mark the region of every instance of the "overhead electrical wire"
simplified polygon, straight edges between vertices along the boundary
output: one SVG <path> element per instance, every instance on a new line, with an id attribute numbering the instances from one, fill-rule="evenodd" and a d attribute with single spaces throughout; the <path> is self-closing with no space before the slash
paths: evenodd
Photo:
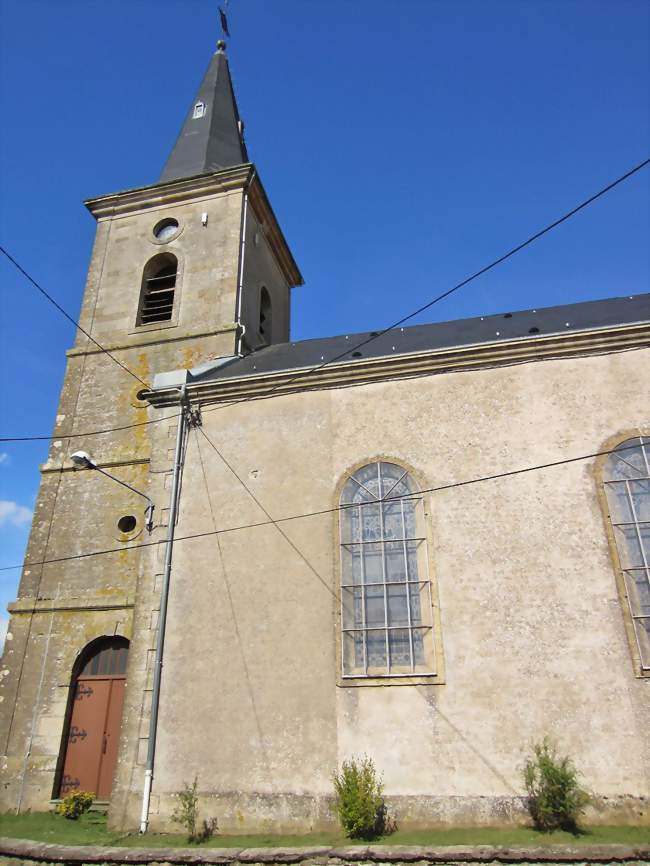
<path id="1" fill-rule="evenodd" d="M 0 442 L 10 442 L 46 441 L 54 439 L 74 439 L 88 436 L 127 430 L 174 420 L 180 417 L 180 413 L 175 413 L 170 415 L 132 424 L 82 433 L 29 437 L 0 437 Z M 590 353 L 584 353 L 583 356 L 594 357 L 641 350 L 648 347 L 644 344 L 639 346 L 625 347 L 613 350 L 597 351 Z M 224 408 L 236 404 L 232 401 L 221 403 L 215 407 L 202 407 L 202 413 L 207 414 L 218 408 Z M 270 393 L 247 398 L 247 402 L 253 402 L 269 398 L 274 396 Z M 419 372 L 402 378 L 411 378 L 428 375 L 428 373 Z M 530 362 L 526 360 L 518 361 L 506 365 L 502 364 L 498 366 L 508 366 Z M 298 387 L 282 393 L 287 394 L 300 392 Z M 454 372 L 465 372 L 473 368 L 469 367 L 461 370 L 454 370 Z"/>
<path id="2" fill-rule="evenodd" d="M 150 385 L 115 357 L 109 350 L 105 348 L 96 340 L 32 277 L 2 245 L 0 245 L 0 251 L 33 286 L 70 322 L 100 349 L 105 354 L 131 376 L 141 383 L 145 388 L 149 389 Z"/>
<path id="3" fill-rule="evenodd" d="M 636 444 L 591 453 L 488 475 L 418 490 L 410 493 L 387 498 L 379 501 L 390 502 L 417 498 L 425 494 L 431 494 L 464 487 L 471 485 L 515 476 L 583 461 L 638 448 Z M 361 506 L 378 504 L 374 502 L 345 504 L 329 508 L 221 529 L 175 537 L 175 543 L 251 529 L 336 513 Z M 116 547 L 45 560 L 25 562 L 21 565 L 6 566 L 0 567 L 0 572 L 20 569 L 24 567 L 36 567 L 132 550 L 139 550 L 167 543 L 165 539 L 134 545 Z"/>
<path id="4" fill-rule="evenodd" d="M 326 366 L 344 358 L 425 311 L 505 261 L 563 223 L 650 163 L 650 157 L 635 166 L 627 172 L 539 231 L 501 256 L 425 304 L 378 332 L 374 332 L 362 341 L 350 347 L 343 352 L 314 367 L 300 371 L 286 382 L 271 389 L 264 395 L 265 399 L 279 389 L 283 389 L 298 379 L 318 371 Z M 204 412 L 248 402 L 252 398 L 243 399 L 216 406 Z"/>
<path id="5" fill-rule="evenodd" d="M 375 332 L 356 345 L 346 348 L 345 352 L 328 359 L 316 366 L 300 370 L 293 377 L 272 389 L 260 397 L 249 397 L 238 400 L 224 402 L 203 411 L 205 413 L 259 399 L 266 399 L 279 390 L 308 375 L 312 374 L 341 359 L 413 318 L 431 307 L 505 261 L 572 217 L 649 164 L 650 158 L 641 162 L 557 219 L 499 257 L 428 302 L 381 331 Z M 6 436 L 0 437 L 0 442 L 48 441 L 55 438 L 65 439 L 82 438 L 126 430 L 170 420 L 181 416 L 177 414 L 113 428 L 65 434 L 10 437 Z M 142 382 L 138 377 L 100 346 L 117 363 Z M 12 259 L 10 260 L 33 282 L 32 278 Z M 74 322 L 54 301 L 53 302 L 70 320 Z M 34 283 L 38 289 L 47 295 L 38 284 Z M 4 249 L 0 249 L 10 258 Z"/>
<path id="6" fill-rule="evenodd" d="M 200 450 L 200 445 L 198 437 L 199 432 L 216 453 L 222 462 L 249 496 L 287 543 L 296 553 L 320 583 L 330 592 L 332 592 L 331 587 L 329 587 L 326 580 L 318 571 L 296 544 L 272 516 L 268 510 L 241 477 L 213 441 L 205 432 L 202 427 L 197 427 L 197 447 L 200 455 L 202 470 L 203 468 L 203 462 Z"/>
<path id="7" fill-rule="evenodd" d="M 16 442 L 47 441 L 55 439 L 72 439 L 85 438 L 90 436 L 99 435 L 128 430 L 172 420 L 181 416 L 179 412 L 170 416 L 166 416 L 126 425 L 116 427 L 78 433 L 64 433 L 45 435 L 21 437 L 0 437 L 0 442 Z"/>

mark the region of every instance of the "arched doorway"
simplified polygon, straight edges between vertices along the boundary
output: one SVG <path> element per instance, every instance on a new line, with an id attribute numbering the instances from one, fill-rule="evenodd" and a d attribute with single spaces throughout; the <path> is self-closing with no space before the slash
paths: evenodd
<path id="1" fill-rule="evenodd" d="M 58 794 L 62 798 L 76 789 L 92 792 L 97 800 L 109 800 L 116 763 L 124 694 L 129 643 L 124 637 L 105 637 L 94 641 L 85 648 L 74 667 L 71 688 L 71 707 L 63 747 L 65 752 Z"/>

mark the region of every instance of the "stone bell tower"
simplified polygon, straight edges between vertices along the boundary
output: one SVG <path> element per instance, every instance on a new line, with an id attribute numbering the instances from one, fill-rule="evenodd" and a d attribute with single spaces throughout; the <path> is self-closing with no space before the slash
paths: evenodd
<path id="1" fill-rule="evenodd" d="M 17 600 L 8 606 L 11 616 L 2 668 L 0 712 L 0 758 L 4 783 L 0 789 L 0 810 L 41 810 L 76 786 L 95 791 L 100 800 L 111 802 L 120 765 L 138 766 L 139 723 L 122 723 L 146 714 L 146 660 L 156 626 L 154 613 L 146 624 L 133 622 L 137 599 L 156 594 L 156 576 L 135 545 L 164 536 L 165 502 L 157 502 L 152 536 L 145 532 L 142 499 L 94 471 L 76 471 L 69 454 L 80 449 L 89 453 L 95 465 L 142 492 L 169 472 L 169 454 L 152 454 L 149 422 L 159 420 L 142 397 L 159 371 L 195 368 L 220 358 L 235 358 L 289 338 L 290 289 L 303 282 L 245 146 L 224 43 L 219 42 L 158 183 L 87 200 L 86 205 L 98 223 L 79 322 L 90 339 L 79 330 L 68 361 L 48 459 L 41 469 L 41 483 Z M 86 711 L 101 693 L 105 705 Z M 93 768 L 88 779 L 79 777 L 78 768 Z"/>
<path id="2" fill-rule="evenodd" d="M 147 346 L 182 342 L 180 357 L 187 367 L 223 356 L 243 354 L 271 343 L 288 341 L 289 333 L 290 288 L 303 282 L 271 209 L 255 169 L 248 158 L 224 45 L 220 40 L 158 184 L 90 200 L 85 203 L 104 231 L 102 282 L 86 294 L 81 324 L 93 324 L 95 338 Z M 166 352 L 157 369 L 169 369 Z"/>

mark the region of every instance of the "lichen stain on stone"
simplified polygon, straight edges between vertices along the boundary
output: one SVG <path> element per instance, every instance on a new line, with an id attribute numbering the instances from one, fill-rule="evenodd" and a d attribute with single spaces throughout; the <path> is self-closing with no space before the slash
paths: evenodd
<path id="1" fill-rule="evenodd" d="M 121 568 L 125 570 L 129 568 L 129 551 L 126 547 L 118 552 L 118 563 Z M 125 542 L 129 540 L 129 537 L 123 534 L 123 536 L 120 540 Z"/>
<path id="2" fill-rule="evenodd" d="M 196 350 L 187 347 L 183 349 L 182 356 L 183 358 L 181 366 L 184 369 L 190 369 L 195 366 L 196 362 Z"/>

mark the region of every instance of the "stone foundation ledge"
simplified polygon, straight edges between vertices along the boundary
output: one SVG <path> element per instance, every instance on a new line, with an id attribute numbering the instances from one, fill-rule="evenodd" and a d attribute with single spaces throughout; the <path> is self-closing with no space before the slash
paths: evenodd
<path id="1" fill-rule="evenodd" d="M 18 859 L 18 863 L 115 864 L 227 864 L 253 866 L 260 864 L 301 864 L 305 866 L 343 866 L 347 864 L 419 864 L 483 864 L 487 863 L 556 864 L 573 863 L 580 864 L 603 863 L 650 864 L 650 845 L 634 846 L 619 845 L 543 846 L 521 848 L 493 846 L 374 846 L 265 848 L 132 848 L 81 846 L 64 846 L 0 837 L 0 856 Z"/>

